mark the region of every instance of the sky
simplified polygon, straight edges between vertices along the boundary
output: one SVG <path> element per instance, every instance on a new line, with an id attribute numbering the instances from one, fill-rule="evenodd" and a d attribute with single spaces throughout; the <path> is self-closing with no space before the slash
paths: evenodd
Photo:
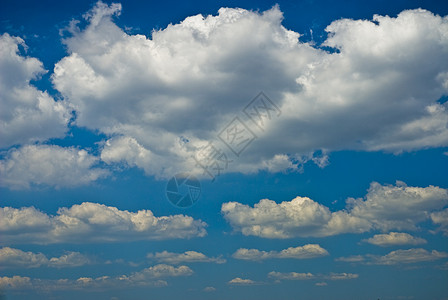
<path id="1" fill-rule="evenodd" d="M 84 299 L 107 300 L 142 299 L 266 300 L 279 299 L 448 299 L 448 3 L 444 1 L 176 1 L 146 2 L 44 1 L 0 0 L 0 299 Z"/>

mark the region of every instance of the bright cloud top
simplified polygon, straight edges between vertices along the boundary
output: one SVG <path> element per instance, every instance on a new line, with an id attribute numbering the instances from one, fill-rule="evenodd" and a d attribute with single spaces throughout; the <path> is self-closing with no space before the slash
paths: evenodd
<path id="1" fill-rule="evenodd" d="M 235 230 L 245 235 L 252 235 L 267 238 L 283 238 L 317 236 L 329 236 L 344 233 L 360 233 L 369 231 L 373 229 L 382 230 L 401 229 L 415 230 L 418 224 L 428 219 L 431 212 L 440 210 L 448 204 L 448 191 L 439 187 L 429 186 L 425 188 L 409 187 L 402 182 L 397 182 L 396 186 L 372 183 L 364 200 L 348 198 L 346 209 L 332 212 L 325 206 L 305 197 L 298 197 L 290 201 L 285 201 L 278 204 L 272 200 L 264 199 L 252 207 L 236 202 L 228 202 L 223 204 L 221 210 L 225 218 Z"/>
<path id="2" fill-rule="evenodd" d="M 156 240 L 201 237 L 206 236 L 205 223 L 184 215 L 177 215 L 157 217 L 149 210 L 141 210 L 135 213 L 96 203 L 85 202 L 68 208 L 60 208 L 56 215 L 48 215 L 32 207 L 24 207 L 19 209 L 8 207 L 0 208 L 0 231 L 2 235 L 2 243 L 15 244 L 33 243 L 40 244 L 63 243 L 76 243 L 119 242 L 141 240 Z"/>

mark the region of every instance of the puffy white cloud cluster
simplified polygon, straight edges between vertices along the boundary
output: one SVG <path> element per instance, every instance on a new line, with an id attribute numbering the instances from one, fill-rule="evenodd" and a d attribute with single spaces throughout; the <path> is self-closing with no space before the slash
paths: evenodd
<path id="1" fill-rule="evenodd" d="M 391 232 L 387 234 L 377 234 L 370 238 L 363 241 L 371 244 L 383 247 L 391 246 L 404 245 L 416 245 L 428 243 L 425 239 L 421 238 L 415 237 L 407 233 Z"/>
<path id="2" fill-rule="evenodd" d="M 209 262 L 221 264 L 226 262 L 226 260 L 220 257 L 209 257 L 202 253 L 195 251 L 187 251 L 183 253 L 176 253 L 165 251 L 161 252 L 147 254 L 147 258 L 161 262 L 166 263 L 173 264 L 186 263 L 205 262 Z"/>
<path id="3" fill-rule="evenodd" d="M 110 172 L 102 168 L 98 167 L 99 159 L 84 150 L 72 147 L 66 148 L 54 145 L 27 145 L 17 149 L 11 149 L 3 160 L 0 160 L 0 174 L 1 178 L 0 185 L 7 186 L 14 189 L 29 188 L 32 186 L 40 186 L 44 185 L 58 188 L 67 187 L 75 187 L 93 182 L 100 178 L 106 177 Z"/>
<path id="4" fill-rule="evenodd" d="M 438 211 L 448 204 L 448 190 L 433 186 L 423 188 L 417 187 L 409 187 L 401 181 L 394 186 L 390 185 L 383 185 L 373 182 L 370 187 L 366 196 L 362 199 L 348 198 L 346 209 L 335 212 L 331 212 L 329 208 L 306 197 L 297 197 L 291 201 L 286 201 L 279 203 L 266 199 L 261 200 L 252 207 L 236 202 L 223 203 L 221 211 L 225 218 L 235 230 L 245 235 L 252 235 L 267 238 L 283 238 L 317 236 L 329 236 L 344 233 L 357 233 L 366 232 L 374 229 L 386 231 L 394 229 L 403 230 L 415 230 L 418 224 L 429 219 L 431 212 Z"/>
<path id="5" fill-rule="evenodd" d="M 0 207 L 0 232 L 2 236 L 1 244 L 22 244 L 26 243 L 47 244 L 55 243 L 116 242 L 140 240 L 156 240 L 201 237 L 206 236 L 205 223 L 184 215 L 177 215 L 156 217 L 150 210 L 141 210 L 137 212 L 131 212 L 95 203 L 86 202 L 67 208 L 60 208 L 55 215 L 48 215 L 32 207 L 25 207 L 18 209 L 10 207 Z"/>
<path id="6" fill-rule="evenodd" d="M 123 162 L 144 169 L 147 174 L 165 177 L 177 172 L 196 169 L 191 156 L 208 141 L 217 141 L 217 135 L 235 115 L 244 117 L 241 111 L 261 89 L 278 105 L 282 113 L 278 119 L 266 120 L 263 133 L 246 119 L 248 124 L 259 136 L 237 161 L 229 166 L 229 170 L 247 173 L 263 169 L 278 171 L 297 167 L 297 162 L 310 160 L 314 151 L 322 149 L 328 152 L 341 149 L 403 151 L 448 145 L 448 118 L 447 105 L 436 101 L 448 92 L 448 19 L 422 9 L 402 11 L 397 17 L 375 16 L 372 21 L 344 19 L 332 22 L 327 28 L 329 36 L 324 45 L 339 49 L 331 54 L 299 40 L 300 34 L 282 27 L 282 14 L 278 7 L 261 13 L 241 9 L 221 8 L 216 16 L 191 16 L 181 22 L 153 32 L 151 37 L 127 34 L 113 22 L 113 16 L 120 15 L 121 5 L 98 3 L 86 16 L 86 28 L 70 27 L 71 35 L 64 40 L 69 54 L 56 64 L 52 78 L 55 86 L 77 113 L 76 124 L 108 134 L 112 138 L 105 143 L 102 158 L 109 163 Z"/>
<path id="7" fill-rule="evenodd" d="M 167 286 L 169 284 L 163 279 L 182 276 L 189 276 L 194 273 L 188 266 L 182 266 L 174 267 L 169 265 L 159 264 L 128 275 L 114 276 L 116 277 L 107 276 L 103 276 L 95 278 L 89 277 L 81 277 L 75 280 L 69 279 L 58 279 L 56 280 L 42 279 L 18 276 L 8 277 L 0 277 L 0 288 L 7 290 L 21 290 L 30 289 L 50 291 L 53 290 L 85 290 L 89 289 L 102 290 L 118 289 L 128 287 L 138 286 L 159 287 Z"/>
<path id="8" fill-rule="evenodd" d="M 27 48 L 23 39 L 16 37 L 12 37 L 8 33 L 4 33 L 0 38 L 0 148 L 6 148 L 16 144 L 21 144 L 38 141 L 43 141 L 55 137 L 63 137 L 67 129 L 67 125 L 71 117 L 71 110 L 64 101 L 55 101 L 47 92 L 39 90 L 29 82 L 32 80 L 37 79 L 48 71 L 43 68 L 43 64 L 37 59 L 21 55 L 20 46 L 25 52 Z"/>
<path id="9" fill-rule="evenodd" d="M 251 249 L 241 248 L 236 251 L 232 256 L 233 258 L 245 260 L 252 260 L 257 261 L 274 258 L 295 259 L 307 259 L 325 256 L 329 255 L 328 251 L 323 248 L 317 244 L 307 244 L 307 245 L 295 247 L 290 247 L 281 251 L 261 251 L 257 249 Z"/>
<path id="10" fill-rule="evenodd" d="M 84 265 L 90 263 L 90 259 L 78 252 L 69 252 L 59 257 L 53 257 L 49 259 L 45 255 L 41 253 L 25 252 L 21 250 L 8 247 L 4 247 L 0 249 L 0 263 L 2 267 L 11 267 L 36 268 L 42 266 L 54 267 L 58 268 L 65 267 L 75 267 Z"/>
<path id="11" fill-rule="evenodd" d="M 340 261 L 354 263 L 372 264 L 379 265 L 390 265 L 409 264 L 413 264 L 423 262 L 429 262 L 447 258 L 448 257 L 448 253 L 446 252 L 434 250 L 429 251 L 425 249 L 421 248 L 413 248 L 409 249 L 403 249 L 392 251 L 384 256 L 370 254 L 345 257 L 341 257 L 336 259 L 336 261 Z"/>

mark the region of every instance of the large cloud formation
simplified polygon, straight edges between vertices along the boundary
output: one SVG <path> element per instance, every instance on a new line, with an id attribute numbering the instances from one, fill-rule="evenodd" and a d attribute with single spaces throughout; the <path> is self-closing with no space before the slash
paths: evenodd
<path id="1" fill-rule="evenodd" d="M 206 224 L 200 220 L 196 220 L 191 217 L 183 215 L 177 215 L 156 217 L 150 210 L 140 210 L 135 213 L 96 203 L 85 202 L 68 208 L 61 208 L 57 211 L 57 215 L 48 215 L 32 207 L 23 207 L 19 209 L 8 207 L 0 207 L 0 231 L 2 235 L 1 243 L 8 244 L 34 244 L 102 242 L 119 242 L 141 240 L 158 240 L 184 238 L 202 237 L 206 235 Z"/>
<path id="2" fill-rule="evenodd" d="M 229 156 L 234 154 L 216 137 L 236 115 L 257 135 L 244 154 L 227 166 L 228 170 L 248 173 L 263 169 L 274 171 L 296 168 L 299 163 L 310 159 L 316 150 L 331 151 L 345 149 L 400 152 L 448 145 L 448 106 L 437 101 L 448 92 L 448 19 L 422 9 L 402 11 L 397 17 L 375 16 L 372 20 L 341 19 L 330 24 L 325 30 L 330 34 L 323 44 L 336 50 L 329 52 L 299 40 L 300 34 L 282 27 L 282 14 L 278 6 L 262 13 L 241 9 L 221 8 L 216 16 L 191 16 L 181 22 L 153 32 L 151 37 L 127 34 L 114 23 L 113 18 L 121 13 L 121 5 L 99 3 L 85 15 L 87 25 L 80 29 L 74 22 L 65 41 L 69 54 L 56 64 L 52 78 L 55 86 L 77 113 L 76 125 L 106 133 L 111 139 L 104 143 L 102 157 L 108 163 L 124 163 L 144 169 L 147 174 L 164 177 L 186 170 L 200 171 L 191 157 L 203 146 L 212 142 Z M 263 130 L 253 124 L 242 111 L 251 99 L 262 89 L 281 110 L 280 117 L 259 107 Z"/>
<path id="3" fill-rule="evenodd" d="M 429 220 L 431 215 L 435 224 L 440 223 L 433 212 L 438 212 L 448 204 L 448 190 L 432 186 L 424 188 L 407 186 L 404 182 L 397 182 L 396 186 L 388 185 L 381 185 L 375 182 L 370 185 L 367 195 L 363 198 L 358 199 L 348 198 L 346 209 L 332 212 L 329 208 L 306 197 L 297 197 L 291 201 L 286 201 L 278 203 L 268 199 L 264 199 L 252 207 L 236 202 L 223 203 L 221 211 L 234 230 L 246 235 L 250 235 L 268 238 L 283 238 L 316 236 L 318 237 L 335 235 L 345 233 L 360 233 L 375 230 L 389 231 L 393 229 L 404 230 L 416 230 L 419 223 Z"/>

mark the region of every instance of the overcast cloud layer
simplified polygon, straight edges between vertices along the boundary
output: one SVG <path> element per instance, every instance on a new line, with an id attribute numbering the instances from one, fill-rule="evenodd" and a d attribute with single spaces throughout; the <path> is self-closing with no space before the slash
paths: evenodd
<path id="1" fill-rule="evenodd" d="M 222 170 L 247 173 L 265 170 L 274 172 L 298 169 L 318 151 L 323 151 L 323 157 L 313 160 L 321 166 L 327 165 L 327 152 L 345 149 L 401 152 L 448 145 L 448 105 L 437 101 L 448 92 L 448 17 L 441 17 L 422 9 L 402 11 L 396 18 L 375 15 L 372 21 L 343 19 L 332 22 L 326 29 L 329 35 L 324 44 L 334 50 L 325 52 L 312 43 L 300 42 L 300 34 L 282 26 L 282 13 L 278 7 L 261 13 L 241 9 L 221 8 L 216 16 L 191 16 L 181 22 L 153 32 L 151 37 L 126 33 L 113 22 L 121 13 L 121 4 L 106 5 L 100 2 L 86 15 L 83 23 L 72 22 L 63 41 L 69 54 L 55 65 L 51 78 L 55 88 L 62 94 L 63 100 L 55 101 L 47 94 L 29 84 L 29 80 L 45 72 L 38 59 L 23 56 L 17 49 L 25 41 L 5 34 L 1 37 L 2 65 L 1 71 L 2 105 L 2 147 L 63 136 L 73 109 L 76 113 L 74 124 L 107 134 L 108 138 L 101 146 L 101 160 L 112 165 L 117 163 L 142 168 L 149 175 L 168 177 L 180 171 L 202 172 L 192 157 L 210 141 L 225 153 L 232 162 Z M 238 158 L 216 137 L 237 115 L 257 136 Z M 259 107 L 258 127 L 243 113 L 243 109 L 260 91 L 264 91 L 280 111 L 267 111 Z M 38 178 L 24 176 L 22 180 L 8 181 L 3 184 L 17 188 L 27 188 L 31 183 L 43 184 Z M 2 177 L 21 177 L 20 164 L 12 166 L 8 157 L 10 167 L 1 169 Z M 101 174 L 92 175 L 88 165 L 84 170 L 87 174 L 79 184 L 86 184 L 99 178 Z M 32 151 L 18 150 L 30 164 L 36 158 Z M 20 79 L 8 84 L 12 74 Z"/>

